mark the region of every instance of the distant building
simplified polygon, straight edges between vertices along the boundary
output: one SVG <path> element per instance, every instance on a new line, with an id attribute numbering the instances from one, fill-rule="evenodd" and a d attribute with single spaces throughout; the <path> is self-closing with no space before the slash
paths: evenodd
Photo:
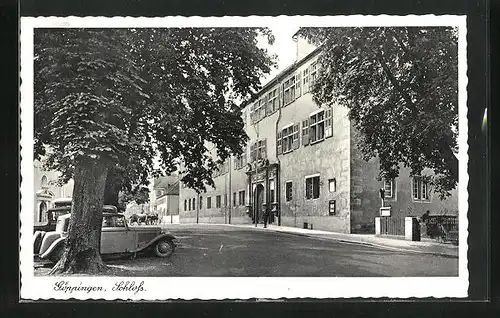
<path id="1" fill-rule="evenodd" d="M 60 174 L 56 171 L 50 171 L 44 170 L 41 162 L 37 160 L 33 162 L 34 170 L 34 220 L 35 224 L 40 223 L 45 223 L 47 220 L 47 216 L 45 212 L 52 207 L 52 201 L 56 199 L 65 198 L 71 198 L 73 190 L 73 180 L 71 180 L 66 184 L 62 186 L 58 186 L 56 182 Z"/>
<path id="2" fill-rule="evenodd" d="M 179 178 L 177 175 L 156 178 L 152 183 L 152 189 L 150 189 L 150 212 L 158 215 L 162 223 L 179 223 Z"/>
<path id="3" fill-rule="evenodd" d="M 421 215 L 429 210 L 434 214 L 446 213 L 456 215 L 458 211 L 457 191 L 453 191 L 451 197 L 442 201 L 434 193 L 423 177 L 410 177 L 408 169 L 401 169 L 399 177 L 393 180 L 377 180 L 379 165 L 377 158 L 367 161 L 363 160 L 359 147 L 360 136 L 348 117 L 348 110 L 340 105 L 330 108 L 318 105 L 312 100 L 311 86 L 317 79 L 319 71 L 317 61 L 320 51 L 302 38 L 297 38 L 297 61 L 263 87 L 255 100 L 243 109 L 244 128 L 250 139 L 242 157 L 230 159 L 214 173 L 215 189 L 209 189 L 201 195 L 182 185 L 179 194 L 181 222 L 194 223 L 251 223 L 254 218 L 262 222 L 264 211 L 269 211 L 274 217 L 270 221 L 283 226 L 305 227 L 321 230 L 350 233 L 374 233 L 374 223 L 382 203 L 381 192 L 383 188 L 385 206 L 391 206 L 391 217 L 402 217 L 412 215 Z"/>

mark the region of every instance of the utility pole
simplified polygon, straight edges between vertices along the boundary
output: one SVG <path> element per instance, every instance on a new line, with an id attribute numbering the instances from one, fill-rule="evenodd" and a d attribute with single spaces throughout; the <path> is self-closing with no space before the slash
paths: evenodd
<path id="1" fill-rule="evenodd" d="M 228 184 L 229 182 L 229 200 L 228 205 L 229 203 L 229 208 L 228 223 L 231 224 L 231 211 L 232 213 L 231 198 L 232 192 L 231 185 L 232 167 L 231 161 L 232 162 L 231 158 L 229 158 L 229 171 L 228 175 L 229 179 Z"/>
<path id="2" fill-rule="evenodd" d="M 257 200 L 256 195 L 254 197 L 254 208 L 253 206 L 254 212 L 254 219 L 255 227 L 257 227 L 257 204 L 258 204 Z M 257 193 L 257 182 L 256 184 L 257 178 L 258 162 L 258 158 L 255 158 L 255 182 L 255 195 Z M 256 140 L 258 143 L 259 138 L 259 134 L 258 123 L 256 124 L 254 124 L 254 129 L 256 132 Z M 252 192 L 251 194 L 253 195 L 254 193 L 253 184 L 251 184 Z"/>
<path id="3" fill-rule="evenodd" d="M 200 195 L 198 192 L 197 197 L 196 213 L 196 222 L 198 225 L 199 221 L 199 207 L 201 203 L 200 200 Z"/>

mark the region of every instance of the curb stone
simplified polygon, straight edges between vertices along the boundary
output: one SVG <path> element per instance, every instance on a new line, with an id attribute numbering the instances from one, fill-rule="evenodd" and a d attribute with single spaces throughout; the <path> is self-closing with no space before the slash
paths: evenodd
<path id="1" fill-rule="evenodd" d="M 284 231 L 267 228 L 242 226 L 233 224 L 222 224 L 234 227 L 244 228 L 255 229 L 263 231 L 270 231 L 288 234 L 297 236 L 308 237 L 328 241 L 335 241 L 352 244 L 375 247 L 388 250 L 395 251 L 406 252 L 418 254 L 422 254 L 440 256 L 452 258 L 458 258 L 458 256 L 450 253 L 442 252 L 437 252 L 418 250 L 406 248 L 395 247 L 369 242 L 339 238 L 331 237 L 324 237 L 312 234 Z"/>

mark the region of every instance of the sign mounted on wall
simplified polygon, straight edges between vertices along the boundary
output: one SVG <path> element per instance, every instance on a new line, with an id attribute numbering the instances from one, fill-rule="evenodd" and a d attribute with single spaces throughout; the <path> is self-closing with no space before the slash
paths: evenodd
<path id="1" fill-rule="evenodd" d="M 329 215 L 336 215 L 336 200 L 329 200 Z"/>
<path id="2" fill-rule="evenodd" d="M 390 216 L 391 214 L 391 207 L 389 206 L 387 207 L 382 207 L 379 209 L 380 213 L 380 216 Z"/>

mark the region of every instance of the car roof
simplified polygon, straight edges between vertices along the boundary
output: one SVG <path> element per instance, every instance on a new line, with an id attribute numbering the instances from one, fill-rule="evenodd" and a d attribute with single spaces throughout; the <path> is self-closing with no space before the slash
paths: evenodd
<path id="1" fill-rule="evenodd" d="M 116 213 L 117 209 L 115 206 L 111 205 L 103 205 L 103 211 L 105 212 L 112 213 Z M 49 209 L 49 211 L 54 211 L 69 210 L 71 209 L 71 205 L 66 205 L 62 206 L 59 206 Z"/>
<path id="2" fill-rule="evenodd" d="M 103 212 L 103 217 L 116 216 L 124 216 L 124 214 L 115 212 Z M 71 215 L 71 213 L 67 213 L 69 214 L 65 214 L 58 217 L 60 218 L 63 219 L 69 218 Z"/>

